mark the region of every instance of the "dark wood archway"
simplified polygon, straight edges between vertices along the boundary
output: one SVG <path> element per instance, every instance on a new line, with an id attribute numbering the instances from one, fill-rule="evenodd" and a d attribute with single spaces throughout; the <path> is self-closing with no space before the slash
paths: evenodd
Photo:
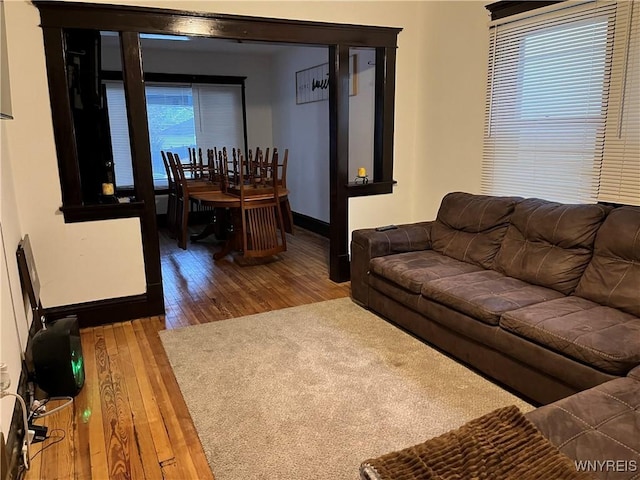
<path id="1" fill-rule="evenodd" d="M 282 43 L 324 45 L 329 46 L 330 84 L 329 102 L 330 132 L 330 252 L 329 277 L 339 283 L 349 279 L 348 197 L 390 193 L 393 187 L 393 153 L 395 70 L 398 28 L 352 25 L 226 15 L 137 7 L 51 1 L 35 1 L 41 16 L 55 136 L 63 200 L 62 210 L 67 222 L 74 222 L 140 216 L 147 289 L 144 295 L 80 306 L 78 311 L 91 313 L 91 323 L 101 323 L 101 318 L 108 316 L 109 321 L 161 314 L 164 310 L 159 248 L 157 231 L 139 33 L 167 34 Z M 69 96 L 64 58 L 64 30 L 71 28 L 119 32 L 137 201 L 131 204 L 113 205 L 86 205 L 82 198 L 78 157 L 69 105 Z M 367 47 L 376 49 L 376 67 L 373 181 L 366 185 L 351 185 L 348 178 L 349 150 L 349 51 L 350 47 Z"/>

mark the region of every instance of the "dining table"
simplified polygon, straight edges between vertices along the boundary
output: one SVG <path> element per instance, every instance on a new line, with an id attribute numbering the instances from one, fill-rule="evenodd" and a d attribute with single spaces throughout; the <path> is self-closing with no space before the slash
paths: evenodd
<path id="1" fill-rule="evenodd" d="M 227 216 L 220 214 L 214 214 L 210 223 L 199 233 L 191 236 L 191 241 L 195 242 L 225 230 L 227 234 L 222 248 L 213 255 L 214 260 L 220 260 L 232 252 L 242 250 L 242 227 L 240 196 L 219 190 L 217 191 L 205 191 L 192 193 L 190 198 L 204 206 L 212 208 L 215 212 L 228 211 L 230 220 L 227 220 Z M 281 207 L 288 199 L 289 189 L 282 188 L 277 191 Z M 247 197 L 246 201 L 264 200 L 274 194 L 254 194 Z M 283 215 L 284 228 L 287 233 L 293 233 L 293 227 Z"/>

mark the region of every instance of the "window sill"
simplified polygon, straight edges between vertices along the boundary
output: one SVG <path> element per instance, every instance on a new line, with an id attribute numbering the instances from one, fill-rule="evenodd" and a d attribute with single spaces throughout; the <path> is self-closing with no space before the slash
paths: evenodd
<path id="1" fill-rule="evenodd" d="M 366 196 L 384 194 L 392 193 L 394 185 L 398 182 L 394 180 L 392 181 L 372 182 L 364 184 L 360 183 L 350 183 L 346 184 L 348 195 L 350 197 Z"/>
<path id="2" fill-rule="evenodd" d="M 115 204 L 108 204 L 61 206 L 60 210 L 63 214 L 65 219 L 65 223 L 74 223 L 124 218 L 141 217 L 144 211 L 144 202 L 140 201 L 135 202 Z"/>

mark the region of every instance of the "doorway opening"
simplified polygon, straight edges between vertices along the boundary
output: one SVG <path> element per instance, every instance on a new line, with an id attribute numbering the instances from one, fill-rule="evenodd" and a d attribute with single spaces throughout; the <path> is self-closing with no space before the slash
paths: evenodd
<path id="1" fill-rule="evenodd" d="M 397 36 L 401 29 L 233 16 L 134 7 L 42 1 L 35 3 L 40 11 L 44 38 L 55 134 L 63 197 L 63 213 L 67 222 L 133 217 L 140 217 L 145 268 L 146 290 L 144 296 L 135 296 L 138 303 L 148 316 L 163 312 L 162 284 L 155 204 L 156 200 L 145 94 L 141 36 L 164 35 L 217 38 L 239 42 L 262 42 L 303 45 L 324 45 L 328 52 L 328 80 L 329 150 L 329 277 L 338 283 L 349 279 L 348 233 L 348 201 L 349 197 L 392 192 L 393 182 L 393 119 Z M 68 53 L 64 38 L 64 29 L 80 29 L 116 32 L 119 38 L 134 184 L 134 194 L 129 204 L 97 205 L 89 201 L 87 193 L 82 190 L 82 177 L 93 168 L 82 166 L 90 159 L 76 145 L 72 118 L 69 114 L 70 99 L 67 71 L 63 61 Z M 369 48 L 375 52 L 372 171 L 367 184 L 353 182 L 350 171 L 350 69 L 352 49 Z M 127 298 L 118 300 L 122 304 L 121 315 L 127 315 Z M 114 321 L 114 302 L 110 302 L 110 321 Z M 105 167 L 102 161 L 97 169 Z"/>

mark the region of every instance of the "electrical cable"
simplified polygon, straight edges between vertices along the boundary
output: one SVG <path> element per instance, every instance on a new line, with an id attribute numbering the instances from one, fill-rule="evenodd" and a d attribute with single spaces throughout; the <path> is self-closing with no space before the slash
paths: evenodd
<path id="1" fill-rule="evenodd" d="M 32 402 L 31 411 L 28 419 L 30 423 L 33 418 L 42 408 L 43 410 L 48 402 L 49 402 L 50 398 L 46 398 L 42 400 L 35 400 Z"/>
<path id="2" fill-rule="evenodd" d="M 37 412 L 41 408 L 47 403 L 40 405 L 32 415 L 33 418 L 42 418 L 57 412 L 67 407 L 73 403 L 73 398 L 68 396 L 64 396 L 62 397 L 51 397 L 47 399 L 47 402 L 54 400 L 67 400 L 67 402 L 62 405 L 55 408 L 54 409 L 41 414 Z"/>
<path id="3" fill-rule="evenodd" d="M 45 440 L 48 440 L 52 438 L 57 438 L 56 440 L 44 446 L 30 458 L 30 462 L 31 461 L 37 457 L 37 455 L 51 446 L 56 444 L 60 442 L 66 438 L 66 434 L 65 430 L 58 428 L 56 428 L 51 431 Z M 52 434 L 57 431 L 58 431 L 62 432 L 62 436 L 57 437 L 53 437 Z"/>
<path id="4" fill-rule="evenodd" d="M 20 395 L 5 391 L 0 391 L 0 398 L 7 396 L 12 396 L 16 398 L 20 403 L 22 407 L 23 415 L 24 430 L 23 449 L 26 444 L 26 450 L 23 454 L 23 459 L 25 467 L 28 470 L 30 467 L 30 443 L 28 438 L 28 434 L 29 428 L 28 429 L 27 408 L 24 399 Z"/>

